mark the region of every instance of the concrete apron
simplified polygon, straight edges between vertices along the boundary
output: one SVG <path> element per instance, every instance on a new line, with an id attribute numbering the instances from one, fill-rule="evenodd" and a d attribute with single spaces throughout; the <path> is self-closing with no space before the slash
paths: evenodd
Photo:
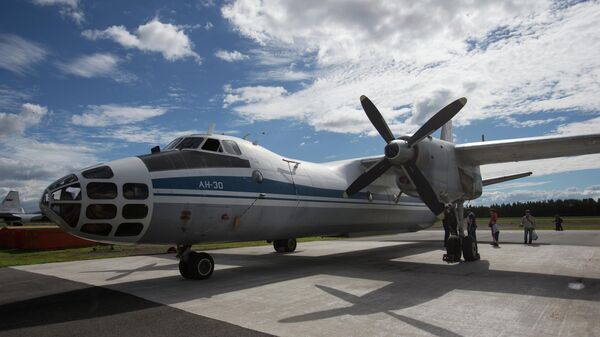
<path id="1" fill-rule="evenodd" d="M 501 242 L 501 248 L 494 248 L 487 244 L 480 244 L 481 261 L 448 265 L 443 261 L 439 231 L 418 232 L 418 240 L 414 242 L 415 234 L 396 235 L 352 241 L 348 240 L 301 243 L 296 253 L 283 255 L 274 254 L 269 246 L 210 251 L 218 265 L 212 278 L 206 281 L 188 281 L 179 276 L 177 261 L 171 256 L 146 256 L 26 266 L 17 269 L 53 276 L 121 291 L 193 313 L 280 336 L 432 336 L 600 336 L 600 235 L 596 246 L 544 244 L 543 239 L 557 234 L 541 232 L 539 244 L 528 246 L 518 243 L 510 244 Z M 512 234 L 518 239 L 518 231 Z"/>

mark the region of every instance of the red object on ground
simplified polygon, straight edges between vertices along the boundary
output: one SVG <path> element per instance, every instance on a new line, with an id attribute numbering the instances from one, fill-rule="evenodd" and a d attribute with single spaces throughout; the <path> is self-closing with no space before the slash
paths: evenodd
<path id="1" fill-rule="evenodd" d="M 97 245 L 98 243 L 79 238 L 69 234 L 61 229 L 56 227 L 5 227 L 0 230 L 0 247 L 5 248 L 14 248 L 36 250 L 59 249 L 83 247 L 87 247 Z"/>

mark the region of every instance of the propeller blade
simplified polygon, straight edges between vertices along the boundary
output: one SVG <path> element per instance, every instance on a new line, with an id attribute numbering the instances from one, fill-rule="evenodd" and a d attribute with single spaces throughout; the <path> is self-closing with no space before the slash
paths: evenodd
<path id="1" fill-rule="evenodd" d="M 443 212 L 445 207 L 444 204 L 439 201 L 432 187 L 426 178 L 416 164 L 412 162 L 408 162 L 402 165 L 415 185 L 418 193 L 420 197 L 423 201 L 434 214 L 438 215 Z"/>
<path id="2" fill-rule="evenodd" d="M 363 94 L 360 98 L 361 104 L 367 116 L 373 125 L 387 143 L 390 143 L 395 138 L 381 114 L 372 102 Z"/>
<path id="3" fill-rule="evenodd" d="M 358 177 L 346 190 L 344 193 L 344 197 L 350 196 L 358 192 L 370 184 L 387 171 L 392 165 L 386 158 L 382 158 L 381 160 L 372 166 L 365 172 Z"/>
<path id="4" fill-rule="evenodd" d="M 434 132 L 441 127 L 450 120 L 463 108 L 467 101 L 467 98 L 462 97 L 449 104 L 439 111 L 433 116 L 414 134 L 410 138 L 407 142 L 409 147 L 417 143 Z"/>

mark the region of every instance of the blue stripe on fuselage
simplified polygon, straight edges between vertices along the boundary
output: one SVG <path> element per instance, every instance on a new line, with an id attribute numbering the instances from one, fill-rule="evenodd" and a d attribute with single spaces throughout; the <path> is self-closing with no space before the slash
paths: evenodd
<path id="1" fill-rule="evenodd" d="M 233 176 L 189 176 L 185 177 L 180 177 L 160 178 L 152 179 L 153 189 L 172 189 L 195 190 L 242 192 L 290 195 L 296 196 L 296 192 L 292 183 L 284 182 L 268 179 L 264 179 L 261 184 L 256 183 L 251 177 Z M 295 184 L 299 196 L 337 198 L 342 198 L 343 190 L 327 189 Z M 381 201 L 390 201 L 388 195 L 384 194 L 373 194 L 373 199 Z M 367 192 L 359 192 L 349 198 L 367 200 Z M 406 202 L 410 202 L 423 203 L 419 199 L 406 196 L 402 196 L 401 201 Z M 201 184 L 205 186 L 209 184 L 213 186 L 215 181 L 223 184 L 222 188 L 200 188 Z"/>

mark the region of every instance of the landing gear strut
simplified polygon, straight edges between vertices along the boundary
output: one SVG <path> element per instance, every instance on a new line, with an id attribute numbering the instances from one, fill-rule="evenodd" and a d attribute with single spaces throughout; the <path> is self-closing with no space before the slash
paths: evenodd
<path id="1" fill-rule="evenodd" d="M 178 252 L 177 257 L 180 257 L 179 268 L 180 274 L 185 278 L 190 279 L 201 280 L 210 278 L 214 270 L 214 261 L 211 255 L 203 252 L 197 252 L 191 251 L 191 246 L 187 245 L 180 245 L 178 248 Z"/>
<path id="2" fill-rule="evenodd" d="M 278 253 L 285 253 L 294 252 L 297 246 L 297 242 L 296 239 L 292 238 L 290 239 L 286 239 L 274 240 L 273 243 L 274 250 Z"/>
<path id="3" fill-rule="evenodd" d="M 457 223 L 457 233 L 450 235 L 447 241 L 447 253 L 443 255 L 443 260 L 450 263 L 453 262 L 459 262 L 462 254 L 465 261 L 472 261 L 479 260 L 480 258 L 478 251 L 477 243 L 475 239 L 469 235 L 465 236 L 463 226 L 464 216 L 464 207 L 462 201 L 458 201 L 454 204 Z"/>

